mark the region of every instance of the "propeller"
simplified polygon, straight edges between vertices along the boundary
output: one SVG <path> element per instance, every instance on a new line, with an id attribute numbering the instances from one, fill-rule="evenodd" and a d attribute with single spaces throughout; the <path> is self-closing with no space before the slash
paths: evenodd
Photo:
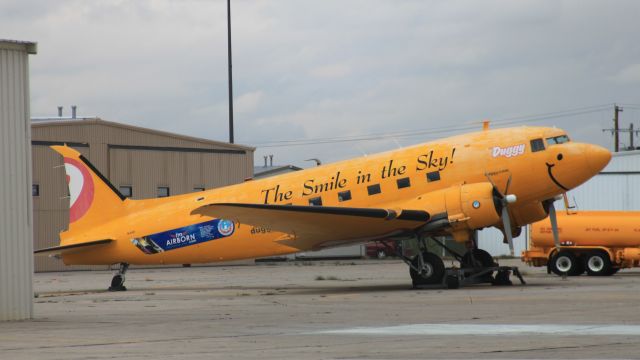
<path id="1" fill-rule="evenodd" d="M 486 176 L 491 184 L 492 184 L 495 191 L 495 195 L 496 200 L 500 203 L 501 211 L 501 218 L 503 222 L 504 233 L 508 243 L 510 251 L 511 256 L 514 256 L 514 247 L 513 240 L 512 231 L 508 209 L 508 204 L 515 203 L 517 199 L 516 195 L 508 193 L 512 178 L 511 174 L 510 174 L 506 184 L 504 192 L 500 192 L 497 187 L 488 174 Z"/>

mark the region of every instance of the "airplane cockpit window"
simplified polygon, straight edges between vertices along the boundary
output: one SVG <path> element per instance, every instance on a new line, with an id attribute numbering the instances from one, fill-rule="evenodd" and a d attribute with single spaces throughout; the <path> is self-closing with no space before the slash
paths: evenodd
<path id="1" fill-rule="evenodd" d="M 531 150 L 532 152 L 536 152 L 545 150 L 545 148 L 544 143 L 542 139 L 534 139 L 530 141 L 531 146 Z"/>
<path id="2" fill-rule="evenodd" d="M 551 137 L 546 139 L 548 144 L 548 145 L 561 144 L 565 143 L 570 141 L 570 140 L 567 135 L 559 135 L 561 136 Z"/>

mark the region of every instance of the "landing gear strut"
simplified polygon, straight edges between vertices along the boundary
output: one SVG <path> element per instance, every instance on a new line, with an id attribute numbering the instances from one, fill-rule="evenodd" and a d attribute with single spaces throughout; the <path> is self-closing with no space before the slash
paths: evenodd
<path id="1" fill-rule="evenodd" d="M 114 275 L 111 282 L 111 285 L 108 289 L 108 291 L 125 291 L 127 290 L 125 286 L 124 287 L 125 278 L 125 274 L 128 269 L 129 265 L 128 263 L 120 263 L 119 269 L 116 275 Z"/>

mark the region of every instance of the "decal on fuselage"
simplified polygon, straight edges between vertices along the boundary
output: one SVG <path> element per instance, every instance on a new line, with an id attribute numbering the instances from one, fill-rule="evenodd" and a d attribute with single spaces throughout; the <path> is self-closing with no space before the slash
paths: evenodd
<path id="1" fill-rule="evenodd" d="M 516 156 L 523 155 L 525 151 L 525 145 L 523 144 L 516 145 L 505 147 L 496 146 L 492 148 L 492 155 L 494 158 L 501 157 L 511 158 Z"/>
<path id="2" fill-rule="evenodd" d="M 171 230 L 153 234 L 138 238 L 130 239 L 133 244 L 146 254 L 154 254 L 218 239 L 230 236 L 235 232 L 235 225 L 231 220 L 217 219 L 209 221 Z"/>

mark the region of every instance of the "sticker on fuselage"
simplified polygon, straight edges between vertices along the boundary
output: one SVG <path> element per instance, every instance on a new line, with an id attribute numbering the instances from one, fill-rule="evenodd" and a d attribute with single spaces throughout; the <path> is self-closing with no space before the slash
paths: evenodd
<path id="1" fill-rule="evenodd" d="M 235 225 L 231 220 L 217 219 L 213 220 L 184 227 L 153 234 L 138 238 L 130 239 L 133 244 L 146 254 L 154 254 L 219 239 L 230 236 L 235 232 Z"/>
<path id="2" fill-rule="evenodd" d="M 519 144 L 517 145 L 509 146 L 504 148 L 497 146 L 492 148 L 492 156 L 495 158 L 500 157 L 504 157 L 509 158 L 525 154 L 525 144 Z"/>

